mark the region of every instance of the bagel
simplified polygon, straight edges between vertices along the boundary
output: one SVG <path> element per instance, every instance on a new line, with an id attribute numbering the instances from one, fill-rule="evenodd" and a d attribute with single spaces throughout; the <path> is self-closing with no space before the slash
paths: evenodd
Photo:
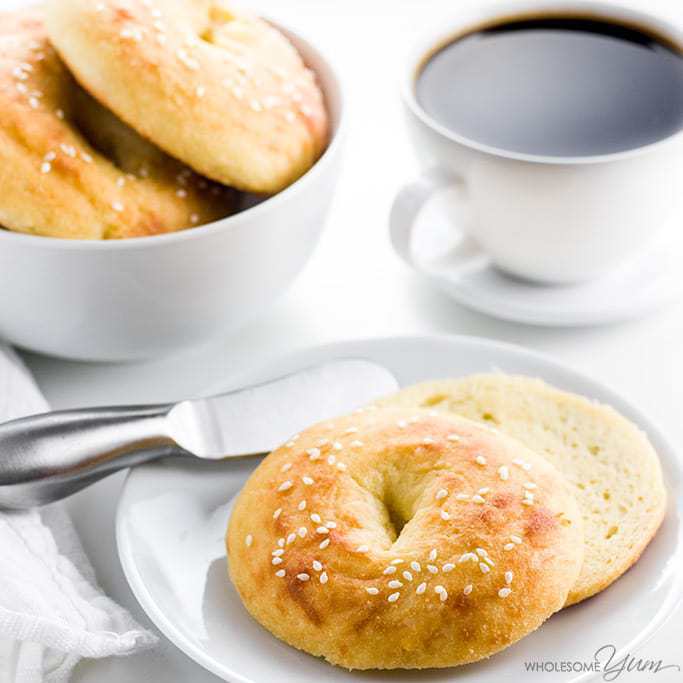
<path id="1" fill-rule="evenodd" d="M 549 463 L 509 437 L 497 435 L 464 418 L 399 411 L 365 411 L 310 428 L 268 456 L 252 474 L 235 502 L 227 533 L 229 573 L 246 608 L 257 621 L 288 644 L 348 669 L 424 668 L 453 666 L 486 658 L 533 631 L 562 605 L 581 568 L 583 539 L 579 510 L 565 480 Z M 522 457 L 524 469 L 512 464 Z"/>
<path id="2" fill-rule="evenodd" d="M 96 102 L 75 82 L 49 43 L 40 10 L 30 9 L 11 13 L 0 13 L 0 112 L 0 224 L 10 230 L 51 237 L 94 239 L 134 237 L 175 231 L 215 220 L 233 212 L 237 206 L 237 192 L 207 182 L 144 140 Z"/>
<path id="3" fill-rule="evenodd" d="M 585 559 L 578 581 L 569 594 L 567 604 L 576 603 L 601 591 L 622 575 L 639 557 L 660 526 L 665 514 L 667 498 L 659 458 L 643 432 L 613 409 L 577 395 L 558 390 L 537 379 L 499 373 L 424 383 L 409 387 L 381 402 L 383 406 L 395 409 L 412 409 L 428 408 L 463 416 L 491 426 L 517 439 L 550 461 L 572 485 L 583 516 L 585 540 Z"/>
<path id="4" fill-rule="evenodd" d="M 236 11 L 218 0 L 52 0 L 48 5 L 48 24 L 51 40 L 73 73 L 88 91 L 141 134 L 200 173 L 224 184 L 255 193 L 271 194 L 282 190 L 309 169 L 320 155 L 328 139 L 328 121 L 323 98 L 313 75 L 291 43 L 278 31 L 261 19 Z"/>

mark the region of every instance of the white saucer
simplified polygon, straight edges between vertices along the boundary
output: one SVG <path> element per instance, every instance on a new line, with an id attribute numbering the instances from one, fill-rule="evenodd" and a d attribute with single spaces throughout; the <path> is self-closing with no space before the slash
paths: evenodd
<path id="1" fill-rule="evenodd" d="M 130 586 L 145 611 L 162 632 L 186 654 L 224 680 L 243 683 L 397 682 L 402 683 L 456 681 L 486 683 L 526 679 L 524 662 L 592 661 L 597 648 L 612 643 L 620 653 L 632 652 L 655 632 L 677 605 L 683 593 L 680 565 L 682 552 L 683 485 L 681 467 L 671 446 L 644 416 L 607 389 L 545 357 L 520 348 L 481 339 L 462 337 L 418 337 L 381 339 L 325 345 L 289 356 L 256 373 L 248 373 L 249 380 L 257 381 L 335 358 L 366 358 L 389 367 L 402 386 L 430 378 L 456 376 L 493 369 L 539 376 L 558 386 L 612 404 L 647 432 L 662 460 L 671 503 L 664 524 L 637 564 L 602 594 L 555 615 L 536 632 L 487 661 L 455 669 L 387 672 L 348 672 L 282 644 L 249 617 L 228 579 L 223 539 L 228 510 L 226 503 L 237 493 L 254 467 L 254 462 L 199 463 L 181 459 L 141 466 L 129 473 L 117 513 L 117 538 L 119 555 Z M 594 674 L 537 672 L 528 678 L 536 683 L 576 683 L 590 679 Z"/>
<path id="2" fill-rule="evenodd" d="M 680 261 L 683 254 L 683 236 L 677 223 L 666 227 L 658 241 L 636 259 L 594 281 L 576 285 L 544 285 L 521 280 L 507 275 L 493 266 L 483 252 L 472 249 L 465 257 L 454 249 L 454 229 L 450 216 L 458 214 L 454 202 L 448 202 L 447 192 L 428 203 L 415 227 L 412 255 L 400 254 L 408 264 L 463 306 L 505 320 L 543 326 L 578 326 L 604 324 L 640 317 L 674 300 L 683 293 L 683 280 L 680 276 Z"/>

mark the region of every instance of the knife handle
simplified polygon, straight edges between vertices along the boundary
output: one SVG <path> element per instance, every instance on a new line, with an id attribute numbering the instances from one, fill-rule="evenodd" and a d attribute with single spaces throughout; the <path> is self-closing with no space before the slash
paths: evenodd
<path id="1" fill-rule="evenodd" d="M 173 405 L 116 407 L 60 411 L 21 418 L 0 425 L 0 508 L 18 510 L 46 504 L 66 497 L 101 478 L 127 467 L 170 455 L 184 453 L 168 433 L 166 417 Z"/>

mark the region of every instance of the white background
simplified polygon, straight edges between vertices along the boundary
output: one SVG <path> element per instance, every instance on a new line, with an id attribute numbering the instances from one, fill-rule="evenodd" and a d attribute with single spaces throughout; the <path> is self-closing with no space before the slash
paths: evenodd
<path id="1" fill-rule="evenodd" d="M 344 338 L 423 333 L 454 333 L 486 336 L 522 344 L 548 353 L 613 387 L 657 421 L 675 443 L 683 446 L 683 302 L 640 321 L 603 328 L 567 329 L 541 329 L 497 321 L 459 307 L 406 269 L 390 250 L 387 235 L 387 213 L 395 190 L 415 173 L 415 163 L 403 128 L 396 83 L 403 55 L 418 32 L 466 4 L 455 0 L 261 0 L 257 7 L 309 35 L 334 57 L 346 81 L 352 120 L 344 173 L 325 235 L 311 263 L 293 286 L 260 321 L 233 337 L 171 359 L 136 365 L 86 365 L 24 355 L 49 401 L 56 408 L 101 404 L 164 401 L 197 393 L 245 365 L 307 345 Z M 73 498 L 68 504 L 104 589 L 147 624 L 126 584 L 116 556 L 113 532 L 113 515 L 122 478 L 118 475 Z M 82 663 L 75 680 L 102 683 L 154 681 L 203 683 L 216 680 L 164 641 L 156 651 L 127 659 Z M 681 646 L 683 615 L 677 616 L 638 654 L 683 665 Z M 675 0 L 643 1 L 630 4 L 677 19 L 683 27 L 683 5 Z M 666 672 L 651 678 L 658 683 L 681 680 L 683 675 Z M 642 681 L 640 675 L 623 676 L 624 681 Z M 1 7 L 21 0 L 0 0 Z"/>

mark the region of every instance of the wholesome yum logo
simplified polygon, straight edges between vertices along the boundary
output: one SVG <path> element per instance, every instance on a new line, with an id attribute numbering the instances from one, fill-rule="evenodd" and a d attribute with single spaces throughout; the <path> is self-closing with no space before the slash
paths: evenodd
<path id="1" fill-rule="evenodd" d="M 655 674 L 668 670 L 681 671 L 681 666 L 677 664 L 665 664 L 663 660 L 639 659 L 628 653 L 617 659 L 617 651 L 615 645 L 605 645 L 598 649 L 591 661 L 571 660 L 555 661 L 549 660 L 524 662 L 525 670 L 530 673 L 601 673 L 604 681 L 610 683 L 630 674 Z"/>

